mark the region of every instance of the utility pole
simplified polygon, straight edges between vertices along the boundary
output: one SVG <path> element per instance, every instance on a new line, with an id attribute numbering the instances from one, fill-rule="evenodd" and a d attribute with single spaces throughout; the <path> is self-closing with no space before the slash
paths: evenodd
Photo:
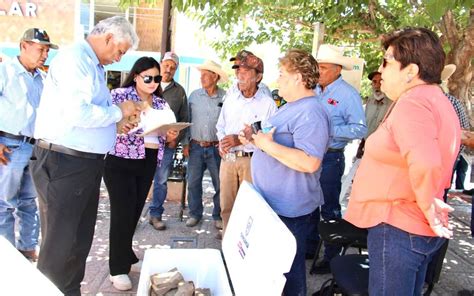
<path id="1" fill-rule="evenodd" d="M 171 14 L 171 0 L 164 0 L 163 7 L 163 18 L 162 31 L 161 48 L 160 46 L 161 54 L 161 58 L 163 57 L 165 53 L 171 49 L 170 42 L 170 34 Z"/>
<path id="2" fill-rule="evenodd" d="M 316 22 L 314 25 L 313 45 L 312 48 L 312 56 L 316 58 L 319 47 L 323 42 L 324 40 L 324 35 L 325 27 L 323 22 Z"/>

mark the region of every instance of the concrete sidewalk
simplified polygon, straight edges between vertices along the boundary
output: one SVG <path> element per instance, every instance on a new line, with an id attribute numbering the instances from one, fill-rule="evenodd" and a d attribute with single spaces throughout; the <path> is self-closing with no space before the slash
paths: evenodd
<path id="1" fill-rule="evenodd" d="M 186 227 L 184 222 L 187 217 L 187 211 L 184 212 L 184 221 L 179 220 L 179 215 L 181 207 L 179 202 L 165 202 L 165 219 L 168 227 L 166 231 L 156 231 L 148 224 L 147 211 L 148 203 L 145 207 L 141 221 L 137 228 L 134 239 L 134 247 L 139 258 L 143 258 L 145 250 L 151 248 L 172 248 L 173 238 L 186 238 L 195 239 L 198 248 L 211 248 L 220 249 L 221 242 L 215 238 L 217 231 L 214 227 L 211 215 L 212 209 L 212 197 L 213 191 L 210 178 L 206 177 L 204 181 L 204 188 L 205 214 L 202 221 L 197 226 L 192 228 Z M 459 194 L 451 194 L 449 202 L 455 209 L 452 219 L 455 227 L 455 237 L 451 242 L 446 256 L 440 281 L 435 287 L 433 295 L 474 295 L 474 241 L 471 237 L 469 227 L 471 206 L 469 198 L 465 196 L 461 199 Z M 104 185 L 102 188 L 99 209 L 93 245 L 88 258 L 86 273 L 82 286 L 82 293 L 86 295 L 135 295 L 138 285 L 139 273 L 130 273 L 134 289 L 125 293 L 114 289 L 108 278 L 109 274 L 108 261 L 109 242 L 108 237 L 110 213 L 108 196 Z M 319 289 L 322 283 L 330 277 L 329 275 L 308 275 L 307 278 L 309 295 Z M 190 248 L 193 244 L 187 243 L 177 243 L 174 248 Z M 307 267 L 311 265 L 311 260 L 307 260 Z M 464 294 L 459 294 L 461 290 L 466 290 Z M 178 183 L 175 187 L 182 184 Z"/>

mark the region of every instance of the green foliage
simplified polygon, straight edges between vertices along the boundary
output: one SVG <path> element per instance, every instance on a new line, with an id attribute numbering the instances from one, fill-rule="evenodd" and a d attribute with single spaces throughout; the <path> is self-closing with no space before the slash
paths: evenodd
<path id="1" fill-rule="evenodd" d="M 263 43 L 269 41 L 279 44 L 282 51 L 292 48 L 300 48 L 311 50 L 313 35 L 313 25 L 317 22 L 323 22 L 325 26 L 325 42 L 353 48 L 352 53 L 365 59 L 367 73 L 378 68 L 381 58 L 380 36 L 384 33 L 408 26 L 422 26 L 437 30 L 437 26 L 443 15 L 447 10 L 452 10 L 461 30 L 466 27 L 470 9 L 474 0 L 357 0 L 206 0 L 173 0 L 173 6 L 201 23 L 202 29 L 213 28 L 219 28 L 225 35 L 223 39 L 213 41 L 212 45 L 224 58 L 253 43 Z M 121 5 L 130 5 L 135 3 L 139 0 L 121 0 Z M 155 0 L 145 0 L 152 4 Z"/>
<path id="2" fill-rule="evenodd" d="M 324 22 L 326 33 L 325 42 L 356 47 L 355 53 L 367 61 L 366 68 L 368 72 L 377 69 L 382 56 L 379 38 L 383 33 L 407 26 L 422 26 L 434 29 L 444 13 L 449 9 L 454 11 L 461 24 L 467 23 L 469 9 L 472 5 L 473 0 L 388 0 L 384 1 L 368 0 L 351 1 L 347 0 L 256 0 L 252 1 L 232 0 L 211 1 L 207 0 L 174 0 L 173 4 L 178 10 L 183 11 L 197 20 L 202 24 L 202 29 L 218 27 L 226 36 L 221 40 L 215 40 L 212 45 L 218 52 L 225 56 L 253 43 L 274 42 L 281 46 L 282 51 L 295 47 L 311 50 L 313 35 L 313 24 L 317 22 Z"/>

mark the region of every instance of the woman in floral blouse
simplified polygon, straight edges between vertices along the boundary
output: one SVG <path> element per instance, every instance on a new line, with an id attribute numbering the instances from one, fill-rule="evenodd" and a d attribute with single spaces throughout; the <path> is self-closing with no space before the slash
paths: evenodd
<path id="1" fill-rule="evenodd" d="M 152 182 L 156 167 L 162 158 L 166 140 L 173 140 L 177 135 L 177 131 L 169 131 L 165 137 L 158 137 L 158 145 L 150 143 L 150 146 L 144 137 L 134 133 L 123 134 L 117 135 L 115 147 L 107 156 L 105 164 L 104 179 L 110 198 L 111 219 L 110 224 L 110 247 L 109 258 L 110 278 L 115 288 L 122 290 L 130 290 L 132 286 L 128 273 L 134 269 L 132 265 L 139 261 L 132 248 L 132 241 L 135 229 L 143 208 L 150 187 Z M 111 90 L 113 104 L 118 104 L 128 100 L 141 102 L 157 110 L 170 108 L 166 101 L 161 97 L 162 93 L 160 86 L 160 65 L 156 60 L 150 57 L 142 57 L 136 61 L 121 88 Z"/>

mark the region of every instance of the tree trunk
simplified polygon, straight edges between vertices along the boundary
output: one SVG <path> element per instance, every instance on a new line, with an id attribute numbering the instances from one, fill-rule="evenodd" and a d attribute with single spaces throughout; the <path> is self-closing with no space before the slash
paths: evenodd
<path id="1" fill-rule="evenodd" d="M 458 28 L 459 28 L 451 11 L 448 10 L 443 16 L 440 24 L 440 29 L 444 36 L 443 40 L 449 44 L 450 51 L 447 55 L 446 64 L 454 64 L 457 66 L 456 70 L 449 80 L 448 86 L 451 94 L 455 96 L 464 103 L 468 112 L 472 120 L 473 114 L 472 106 L 474 103 L 474 99 L 472 95 L 473 90 L 472 87 L 473 78 L 472 67 L 472 61 L 474 54 L 474 6 L 470 10 L 470 16 L 467 27 L 464 32 L 459 32 Z"/>

